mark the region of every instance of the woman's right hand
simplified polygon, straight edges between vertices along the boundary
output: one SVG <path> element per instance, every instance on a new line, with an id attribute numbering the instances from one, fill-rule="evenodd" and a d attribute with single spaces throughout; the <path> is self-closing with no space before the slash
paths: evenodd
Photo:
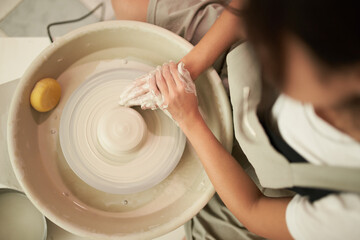
<path id="1" fill-rule="evenodd" d="M 184 126 L 191 123 L 196 118 L 201 116 L 199 112 L 195 86 L 189 74 L 186 69 L 182 66 L 178 67 L 174 62 L 172 62 L 163 65 L 161 69 L 157 70 L 155 76 L 156 85 L 160 92 L 164 98 L 164 104 L 174 120 L 178 123 L 180 127 Z M 178 72 L 181 71 L 187 71 L 185 72 Z"/>

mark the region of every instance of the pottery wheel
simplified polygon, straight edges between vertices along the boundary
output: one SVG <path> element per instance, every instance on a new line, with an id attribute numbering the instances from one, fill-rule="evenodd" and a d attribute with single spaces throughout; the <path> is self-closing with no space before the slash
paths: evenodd
<path id="1" fill-rule="evenodd" d="M 118 104 L 119 96 L 131 81 L 147 72 L 143 70 L 121 66 L 118 68 L 104 71 L 91 76 L 74 91 L 66 103 L 62 113 L 60 124 L 60 142 L 63 153 L 67 162 L 73 171 L 85 182 L 95 188 L 109 193 L 124 194 L 139 192 L 150 188 L 162 181 L 173 171 L 180 159 L 184 150 L 186 139 L 181 130 L 160 110 L 145 110 L 122 107 Z"/>

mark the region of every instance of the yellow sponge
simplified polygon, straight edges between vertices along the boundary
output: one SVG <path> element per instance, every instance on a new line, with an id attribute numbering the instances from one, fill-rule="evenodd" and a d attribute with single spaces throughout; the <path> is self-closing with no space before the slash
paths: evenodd
<path id="1" fill-rule="evenodd" d="M 30 100 L 32 107 L 36 110 L 40 112 L 47 112 L 53 109 L 58 103 L 60 99 L 61 93 L 61 87 L 60 85 L 55 79 L 51 78 L 45 78 L 37 82 L 34 88 L 31 93 Z"/>

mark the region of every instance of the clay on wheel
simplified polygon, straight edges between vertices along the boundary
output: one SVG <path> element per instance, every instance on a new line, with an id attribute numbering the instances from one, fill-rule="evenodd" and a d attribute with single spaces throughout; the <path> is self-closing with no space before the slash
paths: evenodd
<path id="1" fill-rule="evenodd" d="M 147 131 L 145 122 L 140 114 L 132 108 L 122 107 L 119 106 L 109 111 L 102 116 L 99 121 L 97 129 L 97 134 L 100 145 L 107 151 L 112 154 L 116 156 L 129 152 L 135 151 L 139 147 L 141 147 L 141 144 L 146 136 Z"/>
<path id="2" fill-rule="evenodd" d="M 182 155 L 186 141 L 185 136 L 175 123 L 160 110 L 155 111 L 127 108 L 119 106 L 118 101 L 121 93 L 131 81 L 147 72 L 143 68 L 143 64 L 132 62 L 127 62 L 123 66 L 93 74 L 72 93 L 63 110 L 60 123 L 60 142 L 63 153 L 67 162 L 73 171 L 85 182 L 91 186 L 100 190 L 111 193 L 126 194 L 143 191 L 152 187 L 166 178 L 176 166 Z M 80 65 L 78 74 L 81 74 L 81 69 Z M 73 70 L 73 74 L 77 72 Z"/>

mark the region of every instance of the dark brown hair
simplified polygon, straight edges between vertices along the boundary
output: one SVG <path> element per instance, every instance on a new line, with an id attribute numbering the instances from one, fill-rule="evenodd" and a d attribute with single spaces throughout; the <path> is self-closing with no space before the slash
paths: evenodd
<path id="1" fill-rule="evenodd" d="M 282 44 L 284 32 L 293 34 L 301 40 L 310 50 L 317 59 L 327 67 L 335 70 L 360 63 L 360 4 L 356 1 L 344 0 L 340 1 L 336 0 L 247 0 L 245 8 L 241 10 L 231 9 L 230 11 L 242 17 L 245 21 L 248 39 L 253 43 L 263 65 L 264 70 L 269 73 L 274 78 L 282 79 L 283 53 Z"/>

